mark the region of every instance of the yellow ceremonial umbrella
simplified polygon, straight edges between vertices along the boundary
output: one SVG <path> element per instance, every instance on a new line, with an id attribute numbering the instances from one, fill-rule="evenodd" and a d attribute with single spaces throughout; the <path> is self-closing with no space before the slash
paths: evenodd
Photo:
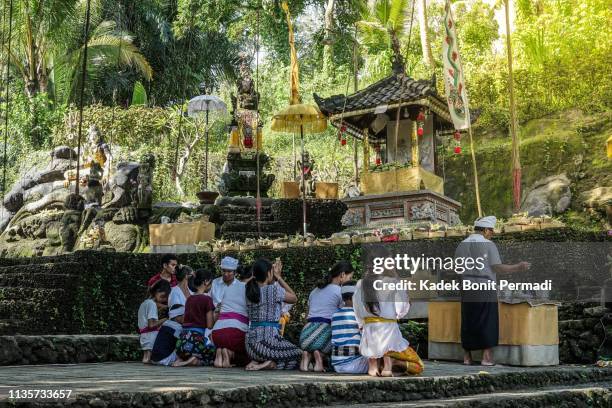
<path id="1" fill-rule="evenodd" d="M 302 165 L 304 164 L 304 133 L 319 133 L 327 130 L 327 119 L 315 105 L 307 104 L 302 104 L 299 92 L 299 81 L 297 55 L 295 50 L 292 24 L 287 3 L 283 2 L 282 7 L 286 14 L 287 21 L 289 32 L 289 42 L 291 54 L 290 93 L 290 105 L 274 115 L 271 127 L 273 131 L 290 133 L 294 133 L 300 132 Z M 306 213 L 305 179 L 302 174 L 303 223 L 303 233 L 305 237 L 307 232 Z M 301 172 L 305 170 L 302 167 Z"/>
<path id="2" fill-rule="evenodd" d="M 301 142 L 301 162 L 303 167 L 304 161 L 304 133 L 319 133 L 325 131 L 327 127 L 327 119 L 316 106 L 308 104 L 296 104 L 287 106 L 286 108 L 274 115 L 271 127 L 272 131 L 291 133 L 295 133 L 299 130 Z M 304 170 L 302 167 L 302 189 L 303 211 L 303 233 L 306 237 L 307 230 L 305 178 L 303 174 Z"/>

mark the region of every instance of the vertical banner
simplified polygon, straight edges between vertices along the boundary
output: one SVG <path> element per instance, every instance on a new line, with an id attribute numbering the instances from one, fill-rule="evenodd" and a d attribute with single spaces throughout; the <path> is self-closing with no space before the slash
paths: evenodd
<path id="1" fill-rule="evenodd" d="M 295 47 L 293 27 L 288 5 L 286 1 L 283 1 L 281 6 L 285 13 L 288 26 L 289 40 L 291 62 L 290 67 L 290 105 L 298 104 L 301 103 L 301 97 L 299 93 L 299 72 L 297 55 Z"/>
<path id="2" fill-rule="evenodd" d="M 450 113 L 455 129 L 467 129 L 470 125 L 470 119 L 467 92 L 465 85 L 463 72 L 458 48 L 455 24 L 452 14 L 450 0 L 446 0 L 444 25 L 446 34 L 442 49 L 442 57 L 444 68 L 443 72 L 444 76 L 446 96 L 448 103 Z"/>

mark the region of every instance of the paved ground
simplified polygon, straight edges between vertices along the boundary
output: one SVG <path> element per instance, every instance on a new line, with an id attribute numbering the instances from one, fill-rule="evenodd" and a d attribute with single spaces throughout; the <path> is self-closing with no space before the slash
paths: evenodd
<path id="1" fill-rule="evenodd" d="M 109 363 L 66 365 L 22 366 L 8 366 L 0 367 L 0 400 L 8 398 L 10 390 L 23 389 L 57 389 L 72 390 L 74 397 L 80 393 L 96 391 L 159 392 L 197 389 L 201 390 L 213 388 L 219 390 L 223 390 L 262 385 L 283 384 L 352 382 L 376 379 L 367 376 L 303 373 L 296 371 L 268 371 L 264 373 L 251 373 L 241 369 L 217 369 L 210 367 L 188 368 L 174 368 L 155 366 L 147 366 L 135 363 Z M 550 370 L 550 367 L 536 368 L 497 366 L 496 367 L 464 366 L 457 363 L 426 362 L 426 371 L 424 377 L 437 377 L 460 376 L 485 372 L 490 373 L 517 372 L 544 370 Z M 570 370 L 573 366 L 558 366 L 557 370 Z M 419 381 L 419 377 L 415 377 L 414 381 Z"/>
<path id="2" fill-rule="evenodd" d="M 506 402 L 498 406 L 508 406 L 508 401 L 513 401 L 515 407 L 526 406 L 540 406 L 534 404 L 534 399 L 541 397 L 551 397 L 552 395 L 564 393 L 591 393 L 596 392 L 609 393 L 612 388 L 612 383 L 608 382 L 601 382 L 570 386 L 552 387 L 546 387 L 535 390 L 531 389 L 527 390 L 508 392 L 501 392 L 493 394 L 478 394 L 447 399 L 438 399 L 434 401 L 415 401 L 374 403 L 366 404 L 355 404 L 350 406 L 353 408 L 434 408 L 461 405 L 468 406 L 478 403 L 483 406 L 492 405 L 497 402 Z M 523 401 L 528 402 L 532 404 L 522 404 Z M 547 403 L 545 406 L 552 406 Z"/>

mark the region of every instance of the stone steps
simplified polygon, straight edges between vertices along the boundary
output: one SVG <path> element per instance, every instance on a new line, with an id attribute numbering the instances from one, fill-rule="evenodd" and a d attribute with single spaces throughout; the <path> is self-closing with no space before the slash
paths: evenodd
<path id="1" fill-rule="evenodd" d="M 291 391 L 280 385 L 259 386 L 257 394 L 260 400 L 264 399 L 267 406 L 286 406 L 285 401 L 292 398 L 296 406 L 346 405 L 367 403 L 369 407 L 374 403 L 381 407 L 387 407 L 389 403 L 405 403 L 415 400 L 413 407 L 427 406 L 426 403 L 447 399 L 451 401 L 468 396 L 475 396 L 475 401 L 480 401 L 483 397 L 496 396 L 513 391 L 521 391 L 536 392 L 545 387 L 554 387 L 563 390 L 576 385 L 598 383 L 612 384 L 612 373 L 604 369 L 576 367 L 572 369 L 560 368 L 532 369 L 515 370 L 511 372 L 427 377 L 399 377 L 391 379 L 368 380 L 351 382 L 342 382 L 332 381 L 320 383 L 308 383 L 308 378 L 304 377 L 304 383 L 295 385 Z M 216 401 L 223 401 L 224 406 L 237 405 L 236 394 L 228 391 L 223 396 L 219 395 Z M 547 399 L 543 398 L 543 403 L 535 405 L 503 404 L 499 407 L 530 406 L 558 406 L 544 403 Z M 473 405 L 449 405 L 465 407 Z M 496 405 L 477 405 L 487 407 Z"/>
<path id="2" fill-rule="evenodd" d="M 0 267 L 0 275 L 16 274 L 20 273 L 35 274 L 33 273 L 50 274 L 64 274 L 68 270 L 79 270 L 76 268 L 79 264 L 75 262 L 44 263 L 32 263 L 28 263 L 28 264 L 8 266 Z"/>
<path id="3" fill-rule="evenodd" d="M 0 300 L 0 316 L 9 321 L 15 321 L 19 322 L 16 327 L 22 329 L 22 334 L 46 332 L 50 333 L 65 332 L 66 328 L 72 324 L 71 315 L 71 310 L 64 310 L 61 306 L 61 297 L 59 298 L 28 300 L 20 300 L 14 299 Z M 0 327 L 0 335 L 15 334 L 14 332 L 8 331 L 12 326 L 6 324 L 3 331 Z M 35 319 L 36 325 L 31 324 L 33 316 Z"/>
<path id="4" fill-rule="evenodd" d="M 138 335 L 40 335 L 34 336 L 12 335 L 10 336 L 0 336 L 0 365 L 59 364 L 87 363 L 117 361 L 130 361 L 142 359 L 139 342 Z"/>
<path id="5" fill-rule="evenodd" d="M 256 215 L 257 211 L 255 205 L 249 206 L 245 205 L 245 206 L 230 205 L 221 207 L 221 212 L 223 215 L 232 214 L 249 214 Z M 271 214 L 271 206 L 261 206 L 261 214 L 266 215 Z"/>
<path id="6" fill-rule="evenodd" d="M 16 334 L 70 332 L 72 324 L 72 300 L 76 283 L 75 276 L 82 268 L 78 263 L 66 262 L 51 263 L 47 261 L 46 263 L 30 263 L 0 267 L 0 335 L 12 335 Z"/>
<path id="7" fill-rule="evenodd" d="M 434 401 L 392 402 L 368 404 L 361 404 L 351 405 L 355 408 L 415 408 L 419 407 L 430 408 L 460 408 L 469 407 L 473 408 L 520 407 L 574 407 L 583 406 L 608 407 L 612 406 L 612 383 L 596 383 L 583 386 L 564 386 L 545 389 L 531 389 L 509 392 L 499 392 L 488 394 L 478 394 L 446 399 L 441 399 Z"/>
<path id="8" fill-rule="evenodd" d="M 56 303 L 66 296 L 66 290 L 62 288 L 51 288 L 29 287 L 0 287 L 0 300 L 31 301 L 38 303 Z"/>
<path id="9" fill-rule="evenodd" d="M 45 366 L 0 368 L 0 381 L 8 387 L 24 387 L 37 388 L 52 376 L 54 382 L 73 390 L 76 401 L 53 402 L 54 406 L 68 405 L 73 406 L 132 406 L 149 407 L 172 406 L 231 407 L 344 406 L 351 405 L 375 407 L 537 407 L 610 406 L 611 398 L 612 370 L 574 366 L 539 368 L 513 367 L 494 367 L 479 373 L 477 368 L 445 363 L 426 362 L 426 374 L 416 377 L 375 378 L 364 376 L 306 373 L 295 371 L 268 371 L 249 373 L 242 369 L 217 369 L 210 367 L 200 367 L 196 376 L 192 370 L 177 370 L 171 374 L 173 381 L 182 387 L 167 387 L 168 371 L 166 367 L 147 366 L 136 363 L 81 364 L 68 366 Z M 44 358 L 53 358 L 60 354 L 58 345 L 65 344 L 56 336 L 35 336 L 25 339 L 16 336 L 7 340 L 17 342 L 20 351 L 26 359 L 33 354 L 39 363 Z M 49 343 L 36 353 L 34 346 L 39 339 Z M 78 335 L 69 344 L 79 344 Z M 7 347 L 0 347 L 0 351 L 16 346 L 12 343 Z M 0 405 L 4 396 L 0 390 Z M 137 346 L 136 335 L 132 343 Z"/>
<path id="10" fill-rule="evenodd" d="M 53 273 L 39 272 L 35 273 L 17 272 L 7 273 L 3 271 L 0 275 L 0 287 L 29 287 L 46 288 L 50 289 L 60 287 L 64 287 L 70 283 L 74 275 L 59 273 Z"/>
<path id="11" fill-rule="evenodd" d="M 221 223 L 230 222 L 256 222 L 256 214 L 244 213 L 225 213 L 220 216 Z M 263 222 L 267 222 L 274 221 L 272 214 L 261 214 L 260 219 Z"/>
<path id="12" fill-rule="evenodd" d="M 282 232 L 284 229 L 285 223 L 281 221 L 266 221 L 258 222 L 254 221 L 248 222 L 228 221 L 222 224 L 221 231 L 223 235 L 229 232 L 257 232 L 259 224 L 261 232 Z"/>
<path id="13" fill-rule="evenodd" d="M 23 332 L 27 331 L 25 327 L 27 323 L 21 320 L 9 319 L 0 319 L 0 333 L 4 333 L 19 334 Z"/>
<path id="14" fill-rule="evenodd" d="M 256 231 L 254 232 L 228 232 L 223 234 L 223 238 L 227 240 L 234 241 L 244 241 L 248 238 L 257 239 L 258 235 Z M 266 232 L 267 233 L 262 232 L 260 237 L 264 238 L 273 239 L 285 237 L 286 234 L 282 233 Z"/>

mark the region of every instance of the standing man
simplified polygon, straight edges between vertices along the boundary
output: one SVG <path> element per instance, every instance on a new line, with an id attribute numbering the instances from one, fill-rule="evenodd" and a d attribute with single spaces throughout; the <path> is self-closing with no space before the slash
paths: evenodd
<path id="1" fill-rule="evenodd" d="M 221 260 L 220 268 L 223 275 L 214 279 L 212 283 L 211 294 L 214 306 L 218 309 L 218 304 L 220 304 L 223 298 L 226 288 L 235 284 L 239 284 L 239 281 L 235 279 L 235 272 L 239 264 L 238 259 L 227 256 Z"/>
<path id="2" fill-rule="evenodd" d="M 175 287 L 177 285 L 177 281 L 175 273 L 176 268 L 178 264 L 178 259 L 176 255 L 172 254 L 165 254 L 161 259 L 161 271 L 152 277 L 148 280 L 147 285 L 150 289 L 153 285 L 162 278 L 170 283 L 171 287 Z"/>
<path id="3" fill-rule="evenodd" d="M 486 366 L 494 366 L 493 347 L 498 346 L 499 334 L 499 323 L 497 290 L 471 290 L 461 292 L 461 338 L 464 351 L 464 364 L 469 365 L 473 363 L 471 352 L 475 350 L 483 350 L 481 365 Z M 455 254 L 455 258 L 470 258 L 475 261 L 473 270 L 466 268 L 462 276 L 462 280 L 467 280 L 471 283 L 485 284 L 489 282 L 496 282 L 496 273 L 505 273 L 522 272 L 530 269 L 530 263 L 522 262 L 512 265 L 503 265 L 498 250 L 495 244 L 490 240 L 494 233 L 494 229 L 497 220 L 493 215 L 477 219 L 474 224 L 474 233 L 460 243 Z"/>

